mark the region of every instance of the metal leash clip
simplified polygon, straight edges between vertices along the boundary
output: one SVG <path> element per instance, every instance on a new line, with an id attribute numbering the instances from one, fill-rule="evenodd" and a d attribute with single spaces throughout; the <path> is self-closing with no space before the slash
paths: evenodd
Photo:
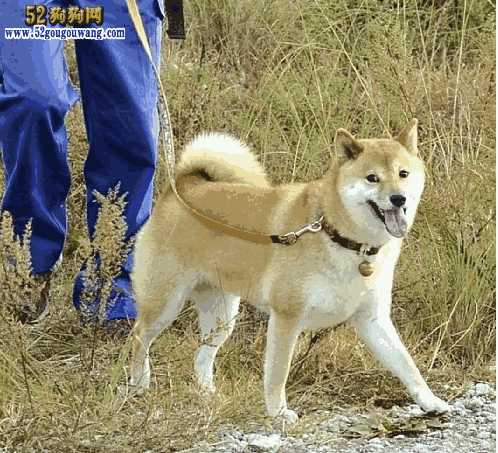
<path id="1" fill-rule="evenodd" d="M 316 221 L 312 223 L 308 224 L 304 226 L 300 229 L 296 231 L 287 233 L 287 234 L 279 236 L 279 240 L 281 244 L 288 245 L 294 245 L 302 234 L 309 232 L 316 233 L 322 230 L 324 217 L 323 216 Z"/>
<path id="2" fill-rule="evenodd" d="M 363 257 L 367 256 L 371 248 L 366 244 L 361 244 L 360 250 L 358 251 L 358 255 Z"/>

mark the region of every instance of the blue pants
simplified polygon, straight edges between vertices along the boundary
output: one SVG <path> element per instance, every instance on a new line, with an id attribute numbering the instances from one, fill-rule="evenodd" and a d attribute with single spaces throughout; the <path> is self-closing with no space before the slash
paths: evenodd
<path id="1" fill-rule="evenodd" d="M 20 234 L 28 221 L 32 219 L 32 232 L 31 250 L 34 273 L 42 273 L 50 270 L 61 256 L 67 230 L 66 199 L 71 184 L 67 158 L 67 136 L 63 118 L 79 96 L 69 79 L 63 53 L 63 41 L 5 40 L 4 27 L 24 27 L 24 6 L 43 3 L 47 6 L 68 6 L 68 0 L 0 0 L 0 144 L 5 168 L 6 184 L 1 208 L 13 214 L 16 234 Z M 98 207 L 93 201 L 93 191 L 105 193 L 120 181 L 121 192 L 128 192 L 126 214 L 128 238 L 136 233 L 147 219 L 151 210 L 158 133 L 157 94 L 153 72 L 131 23 L 125 0 L 104 0 L 96 3 L 104 7 L 104 27 L 126 27 L 126 40 L 76 40 L 76 52 L 85 122 L 89 144 L 89 150 L 84 169 L 87 197 L 87 221 L 90 234 L 94 232 Z M 137 0 L 156 64 L 159 64 L 163 13 L 162 0 Z M 130 287 L 129 275 L 132 265 L 131 255 L 116 283 L 117 302 L 107 313 L 108 319 L 135 317 L 136 313 Z M 81 276 L 77 277 L 74 290 L 74 304 L 79 307 L 79 294 L 82 288 Z M 78 0 L 70 3 L 81 7 L 97 5 L 93 0 Z"/>

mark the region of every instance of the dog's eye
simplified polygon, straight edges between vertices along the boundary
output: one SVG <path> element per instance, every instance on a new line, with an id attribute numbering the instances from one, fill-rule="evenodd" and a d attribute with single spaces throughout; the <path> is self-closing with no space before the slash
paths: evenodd
<path id="1" fill-rule="evenodd" d="M 368 182 L 375 183 L 379 182 L 379 179 L 377 175 L 373 174 L 369 174 L 366 178 Z"/>
<path id="2" fill-rule="evenodd" d="M 401 170 L 399 173 L 399 176 L 402 178 L 407 178 L 409 174 L 409 172 L 405 170 Z"/>

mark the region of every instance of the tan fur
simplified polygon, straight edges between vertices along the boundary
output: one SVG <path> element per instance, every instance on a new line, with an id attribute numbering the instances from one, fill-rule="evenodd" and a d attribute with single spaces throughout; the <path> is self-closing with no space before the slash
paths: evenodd
<path id="1" fill-rule="evenodd" d="M 375 270 L 372 277 L 365 278 L 358 273 L 358 265 L 365 258 L 332 242 L 324 232 L 303 235 L 294 246 L 261 245 L 224 234 L 201 223 L 179 204 L 171 191 L 163 192 L 151 217 L 138 236 L 135 254 L 135 269 L 132 276 L 138 310 L 130 384 L 147 389 L 150 377 L 148 350 L 153 339 L 176 318 L 187 296 L 194 299 L 199 312 L 202 336 L 207 337 L 217 329 L 215 319 L 224 321 L 225 331 L 216 335 L 216 346 L 201 346 L 196 358 L 196 371 L 200 385 L 207 391 L 213 389 L 212 365 L 217 351 L 232 330 L 240 296 L 270 314 L 265 370 L 265 394 L 268 413 L 292 421 L 298 417 L 286 406 L 285 385 L 295 342 L 302 329 L 332 326 L 347 321 L 364 333 L 362 337 L 373 350 L 378 348 L 368 330 L 377 323 L 393 349 L 390 356 L 380 346 L 378 358 L 403 381 L 416 400 L 427 410 L 446 410 L 443 402 L 432 395 L 396 334 L 389 317 L 393 273 L 402 241 L 391 236 L 363 199 L 368 193 L 384 209 L 388 209 L 391 194 L 407 193 L 408 219 L 411 227 L 424 182 L 424 166 L 416 154 L 416 122 L 412 121 L 402 135 L 409 148 L 394 140 L 379 139 L 357 140 L 346 131 L 338 131 L 337 150 L 338 156 L 322 179 L 310 183 L 270 186 L 262 168 L 246 146 L 228 136 L 212 135 L 202 137 L 187 146 L 177 171 L 178 190 L 189 204 L 220 220 L 252 230 L 282 234 L 294 230 L 324 215 L 327 222 L 348 238 L 372 246 L 381 246 L 379 254 L 371 259 Z M 370 172 L 378 174 L 382 181 L 373 185 L 364 181 Z M 401 179 L 399 169 L 409 169 L 411 178 Z"/>

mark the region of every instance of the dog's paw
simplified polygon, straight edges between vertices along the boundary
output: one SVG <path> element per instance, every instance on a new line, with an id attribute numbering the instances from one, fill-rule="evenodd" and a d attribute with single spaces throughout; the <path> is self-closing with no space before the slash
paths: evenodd
<path id="1" fill-rule="evenodd" d="M 117 396 L 122 397 L 120 398 L 139 396 L 143 395 L 147 389 L 146 389 L 128 384 L 127 385 L 121 384 L 123 385 L 118 385 L 117 390 Z"/>
<path id="2" fill-rule="evenodd" d="M 421 408 L 424 412 L 429 413 L 439 413 L 438 414 L 450 412 L 451 408 L 446 402 L 431 393 L 426 395 L 420 395 L 417 399 L 417 403 Z"/>
<path id="3" fill-rule="evenodd" d="M 150 379 L 147 379 L 143 378 L 139 380 L 129 379 L 128 384 L 126 387 L 129 394 L 135 396 L 140 396 L 147 392 L 149 390 L 150 384 Z"/>
<path id="4" fill-rule="evenodd" d="M 135 386 L 129 385 L 129 393 L 132 395 L 137 396 L 141 396 L 145 394 L 148 390 L 148 387 L 139 386 Z"/>
<path id="5" fill-rule="evenodd" d="M 204 398 L 209 398 L 215 395 L 216 391 L 216 386 L 212 383 L 206 385 L 199 383 L 198 388 L 200 396 Z"/>
<path id="6" fill-rule="evenodd" d="M 290 409 L 285 408 L 281 411 L 277 417 L 281 419 L 287 423 L 288 424 L 293 424 L 297 422 L 299 418 L 296 412 Z"/>

